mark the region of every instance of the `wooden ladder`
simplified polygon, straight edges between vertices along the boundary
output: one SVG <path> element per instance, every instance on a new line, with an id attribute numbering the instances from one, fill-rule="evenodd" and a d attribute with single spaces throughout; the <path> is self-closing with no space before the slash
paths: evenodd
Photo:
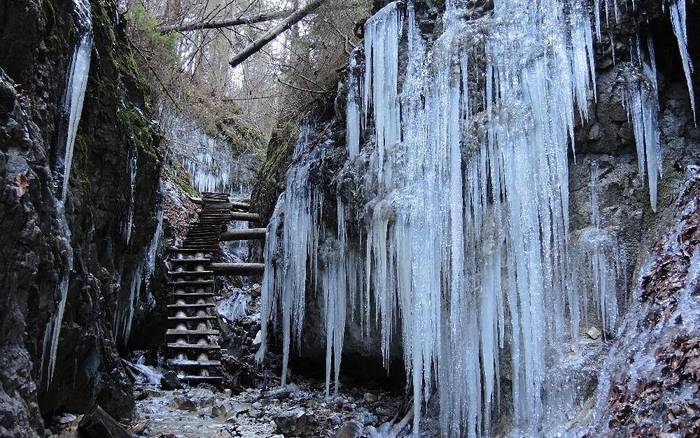
<path id="1" fill-rule="evenodd" d="M 201 206 L 197 221 L 191 224 L 183 244 L 178 248 L 171 248 L 168 260 L 168 283 L 170 288 L 168 310 L 169 328 L 166 333 L 169 366 L 176 370 L 179 379 L 185 383 L 194 384 L 205 382 L 218 383 L 222 381 L 220 369 L 221 348 L 218 344 L 219 322 L 215 309 L 215 274 L 256 275 L 263 273 L 264 264 L 240 263 L 233 264 L 212 263 L 212 259 L 219 249 L 219 241 L 265 239 L 265 228 L 225 231 L 228 223 L 233 220 L 259 221 L 259 216 L 250 212 L 250 203 L 245 201 L 231 201 L 226 193 L 203 193 L 203 198 L 193 200 Z"/>

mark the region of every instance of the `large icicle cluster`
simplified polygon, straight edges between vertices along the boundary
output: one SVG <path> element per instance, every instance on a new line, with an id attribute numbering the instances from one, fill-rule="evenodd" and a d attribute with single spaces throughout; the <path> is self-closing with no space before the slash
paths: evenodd
<path id="1" fill-rule="evenodd" d="M 262 344 L 257 358 L 262 361 L 267 345 L 268 319 L 278 314 L 274 301 L 277 296 L 280 300 L 281 325 L 283 336 L 283 363 L 282 386 L 286 383 L 287 368 L 292 338 L 299 343 L 305 312 L 307 284 L 307 265 L 311 265 L 312 281 L 316 281 L 318 245 L 319 238 L 321 197 L 319 192 L 312 188 L 308 181 L 310 161 L 300 159 L 307 150 L 311 126 L 303 126 L 294 153 L 294 159 L 299 163 L 291 168 L 287 176 L 284 195 L 278 200 L 269 228 L 265 251 L 265 268 L 263 282 L 261 317 Z M 277 230 L 283 217 L 283 223 L 281 240 L 277 236 Z M 278 261 L 276 251 L 281 251 L 282 256 Z"/>
<path id="2" fill-rule="evenodd" d="M 412 378 L 414 396 L 414 428 L 417 432 L 421 408 L 435 390 L 439 394 L 443 432 L 454 436 L 487 434 L 500 397 L 500 363 L 505 347 L 510 354 L 514 426 L 527 430 L 538 427 L 541 411 L 541 393 L 550 342 L 567 330 L 566 256 L 568 220 L 567 149 L 573 133 L 577 100 L 579 115 L 587 116 L 586 98 L 593 89 L 592 30 L 586 9 L 578 2 L 495 1 L 493 16 L 470 22 L 463 21 L 454 2 L 448 2 L 443 34 L 428 51 L 415 23 L 413 8 L 408 8 L 408 63 L 401 97 L 394 99 L 397 58 L 393 56 L 393 45 L 398 39 L 402 12 L 392 3 L 367 23 L 366 47 L 365 112 L 371 107 L 378 143 L 373 157 L 381 184 L 368 232 L 368 272 L 381 332 L 385 361 L 390 359 L 389 350 L 399 318 L 406 370 Z M 400 103 L 401 123 L 391 105 Z M 376 56 L 379 49 L 392 56 Z"/>

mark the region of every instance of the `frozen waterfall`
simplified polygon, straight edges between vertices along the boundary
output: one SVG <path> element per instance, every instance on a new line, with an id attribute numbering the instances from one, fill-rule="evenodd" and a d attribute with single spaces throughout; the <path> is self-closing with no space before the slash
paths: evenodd
<path id="1" fill-rule="evenodd" d="M 348 200 L 337 194 L 337 230 L 328 230 L 321 219 L 323 196 L 308 182 L 313 149 L 303 130 L 267 235 L 263 286 L 262 343 L 257 359 L 262 360 L 270 330 L 268 319 L 276 317 L 282 332 L 284 385 L 291 345 L 300 341 L 308 290 L 321 292 L 326 339 L 326 389 L 329 394 L 332 380 L 337 391 L 346 320 L 359 316 L 363 333 L 379 337 L 385 367 L 394 359 L 392 345 L 400 341 L 414 404 L 413 433 L 418 436 L 422 410 L 435 393 L 439 399 L 441 429 L 445 436 L 489 436 L 504 407 L 504 391 L 510 391 L 513 435 L 542 433 L 544 380 L 566 341 L 576 339 L 590 312 L 606 333 L 614 333 L 620 306 L 617 298 L 622 280 L 615 233 L 603 226 L 598 208 L 598 167 L 594 167 L 591 180 L 592 224 L 571 246 L 569 231 L 568 150 L 573 147 L 575 120 L 588 118 L 588 99 L 596 96 L 592 35 L 600 33 L 600 7 L 618 20 L 618 1 L 596 1 L 593 26 L 585 0 L 494 0 L 494 10 L 479 19 L 464 20 L 463 2 L 448 0 L 443 20 L 444 33 L 435 41 L 426 41 L 421 34 L 412 1 L 390 3 L 365 23 L 364 78 L 357 71 L 357 51 L 351 56 L 346 117 L 348 157 L 359 155 L 360 131 L 368 140 L 361 154 L 370 158 L 369 173 L 363 178 L 373 197 L 363 209 L 362 251 L 350 246 L 347 235 Z M 651 42 L 627 77 L 626 103 L 634 127 L 642 174 L 648 175 L 652 207 L 656 205 L 656 184 L 660 171 L 657 128 L 656 73 Z M 401 39 L 407 42 L 406 59 L 398 60 Z M 573 270 L 586 280 L 574 285 Z"/>

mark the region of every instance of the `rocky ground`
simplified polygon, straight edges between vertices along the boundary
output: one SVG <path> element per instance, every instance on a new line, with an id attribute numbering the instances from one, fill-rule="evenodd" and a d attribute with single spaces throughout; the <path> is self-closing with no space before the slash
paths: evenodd
<path id="1" fill-rule="evenodd" d="M 136 418 L 123 427 L 135 436 L 171 438 L 180 437 L 278 437 L 381 437 L 390 426 L 389 422 L 396 419 L 396 414 L 403 411 L 403 399 L 399 395 L 378 389 L 353 387 L 337 396 L 326 397 L 323 391 L 323 382 L 297 378 L 298 383 L 270 389 L 249 388 L 237 394 L 228 389 L 220 390 L 209 385 L 165 391 L 160 385 L 143 378 L 136 386 Z M 53 419 L 52 436 L 61 437 L 78 437 L 77 430 L 83 417 L 66 413 Z"/>
<path id="2" fill-rule="evenodd" d="M 336 437 L 375 436 L 382 424 L 392 419 L 400 410 L 402 399 L 396 395 L 378 390 L 366 390 L 355 388 L 338 396 L 325 397 L 321 382 L 301 381 L 298 385 L 292 384 L 286 387 L 267 390 L 250 388 L 238 394 L 232 394 L 230 390 L 219 391 L 207 386 L 169 391 L 165 391 L 152 387 L 141 387 L 137 394 L 137 406 L 138 418 L 131 426 L 132 430 L 144 436 L 221 437 Z"/>

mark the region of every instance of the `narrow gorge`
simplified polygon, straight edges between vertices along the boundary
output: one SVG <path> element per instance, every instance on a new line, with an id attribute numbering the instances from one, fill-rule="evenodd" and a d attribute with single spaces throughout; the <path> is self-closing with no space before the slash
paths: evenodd
<path id="1" fill-rule="evenodd" d="M 700 137 L 699 118 L 700 4 L 690 0 L 5 0 L 0 6 L 0 234 L 2 301 L 0 309 L 0 437 L 518 437 L 691 437 L 700 435 Z"/>

